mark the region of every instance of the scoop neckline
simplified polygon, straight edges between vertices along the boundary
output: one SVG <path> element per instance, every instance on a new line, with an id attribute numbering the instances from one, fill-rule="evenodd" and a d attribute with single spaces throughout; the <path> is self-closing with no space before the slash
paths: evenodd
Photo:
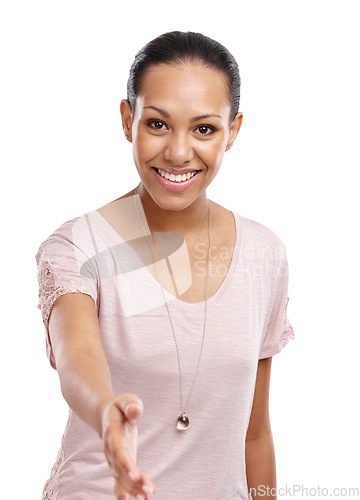
<path id="1" fill-rule="evenodd" d="M 239 216 L 233 210 L 229 210 L 233 215 L 235 223 L 235 241 L 231 261 L 225 278 L 215 293 L 207 299 L 207 305 L 211 305 L 215 302 L 222 296 L 229 286 L 232 280 L 238 260 L 241 246 L 243 228 Z M 180 299 L 163 287 L 151 273 L 148 268 L 144 266 L 146 279 L 156 292 L 161 288 L 167 303 L 171 303 L 172 306 L 190 310 L 204 309 L 206 300 L 199 302 L 187 302 Z M 116 239 L 120 239 L 123 243 L 127 243 L 106 219 L 96 209 L 88 213 L 91 214 L 95 214 L 95 216 Z M 129 244 L 128 246 L 131 250 L 136 253 Z"/>

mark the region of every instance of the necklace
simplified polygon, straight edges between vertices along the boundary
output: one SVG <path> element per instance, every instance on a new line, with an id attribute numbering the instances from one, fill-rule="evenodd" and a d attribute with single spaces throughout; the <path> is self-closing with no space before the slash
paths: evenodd
<path id="1" fill-rule="evenodd" d="M 188 404 L 193 388 L 197 374 L 203 349 L 205 331 L 207 307 L 208 293 L 209 270 L 211 239 L 211 215 L 210 204 L 208 201 L 208 211 L 209 233 L 209 244 L 206 289 L 205 312 L 202 340 L 200 352 L 195 373 L 186 403 L 183 404 L 181 368 L 178 346 L 172 321 L 167 303 L 164 294 L 163 289 L 158 278 L 155 263 L 155 259 L 152 248 L 149 242 L 137 207 L 136 196 L 134 196 L 134 202 L 137 213 L 139 219 L 148 245 L 151 252 L 156 278 L 159 283 L 169 318 L 173 336 L 175 343 L 177 355 L 179 374 L 180 403 L 182 412 L 176 422 L 176 428 L 179 430 L 186 430 L 190 424 L 189 418 L 186 413 L 186 408 Z M 135 191 L 135 195 L 138 195 L 137 191 L 138 185 Z"/>

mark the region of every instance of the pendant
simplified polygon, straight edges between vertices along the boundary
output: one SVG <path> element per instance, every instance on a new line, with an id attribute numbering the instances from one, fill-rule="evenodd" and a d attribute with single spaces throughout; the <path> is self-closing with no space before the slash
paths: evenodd
<path id="1" fill-rule="evenodd" d="M 189 426 L 189 419 L 185 413 L 184 411 L 178 418 L 177 421 L 176 428 L 179 430 L 186 430 Z"/>

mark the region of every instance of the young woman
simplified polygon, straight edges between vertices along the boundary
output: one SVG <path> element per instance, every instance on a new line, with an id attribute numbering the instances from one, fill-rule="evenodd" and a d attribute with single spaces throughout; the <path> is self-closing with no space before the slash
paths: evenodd
<path id="1" fill-rule="evenodd" d="M 287 316 L 288 271 L 285 245 L 271 229 L 208 200 L 206 190 L 220 170 L 224 153 L 232 147 L 244 118 L 239 111 L 240 79 L 237 63 L 227 49 L 215 41 L 197 33 L 170 32 L 148 43 L 137 55 L 130 71 L 127 97 L 120 106 L 124 135 L 132 145 L 135 166 L 141 180 L 137 187 L 112 202 L 62 224 L 40 246 L 36 256 L 39 284 L 39 302 L 46 330 L 47 353 L 52 367 L 58 371 L 63 395 L 69 406 L 69 417 L 55 465 L 43 490 L 43 499 L 76 500 L 145 499 L 153 495 L 165 500 L 245 498 L 257 497 L 272 498 L 270 489 L 276 487 L 275 459 L 268 407 L 271 360 L 295 335 Z M 124 176 L 130 166 L 121 165 Z"/>

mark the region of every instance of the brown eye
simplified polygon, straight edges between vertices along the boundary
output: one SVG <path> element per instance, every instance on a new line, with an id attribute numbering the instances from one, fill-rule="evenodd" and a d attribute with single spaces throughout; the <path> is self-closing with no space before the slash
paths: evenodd
<path id="1" fill-rule="evenodd" d="M 197 128 L 197 129 L 201 135 L 209 135 L 216 130 L 215 129 L 215 128 L 211 126 L 206 125 L 202 125 Z"/>
<path id="2" fill-rule="evenodd" d="M 157 120 L 152 120 L 148 122 L 148 125 L 152 128 L 153 128 L 157 130 L 162 130 L 164 126 L 166 126 L 163 121 Z"/>

